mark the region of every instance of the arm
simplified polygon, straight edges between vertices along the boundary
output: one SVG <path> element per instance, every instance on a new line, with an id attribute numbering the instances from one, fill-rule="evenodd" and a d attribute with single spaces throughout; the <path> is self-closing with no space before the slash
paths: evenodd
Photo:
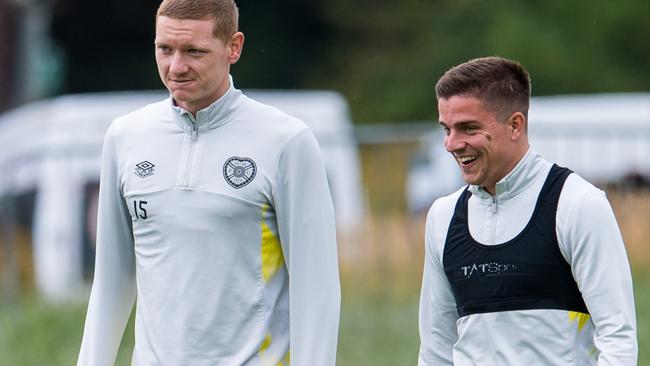
<path id="1" fill-rule="evenodd" d="M 337 248 L 333 208 L 323 161 L 316 141 L 310 130 L 304 130 L 289 142 L 279 158 L 276 174 L 276 186 L 273 193 L 281 243 L 289 274 L 290 320 L 290 342 L 291 364 L 298 366 L 335 366 L 340 306 L 340 289 L 338 269 Z"/>
<path id="2" fill-rule="evenodd" d="M 443 267 L 442 256 L 444 237 L 435 237 L 435 212 L 437 207 L 438 200 L 430 210 L 427 218 L 425 232 L 425 260 L 419 314 L 419 330 L 421 343 L 420 348 L 418 366 L 453 365 L 453 358 L 452 354 L 453 346 L 457 339 L 456 323 L 458 315 L 454 298 Z"/>
<path id="3" fill-rule="evenodd" d="M 595 326 L 594 344 L 600 353 L 597 365 L 637 365 L 636 321 L 631 274 L 622 238 L 612 210 L 603 192 L 592 189 L 585 194 L 574 191 L 570 190 L 561 194 L 580 198 L 563 207 L 558 208 L 558 236 L 560 247 L 571 265 L 574 277 L 582 294 Z"/>
<path id="4" fill-rule="evenodd" d="M 135 299 L 135 268 L 133 242 L 130 223 L 130 216 L 125 206 L 121 193 L 112 129 L 110 128 L 105 138 L 102 156 L 102 166 L 100 183 L 96 253 L 94 281 L 89 302 L 81 348 L 77 366 L 97 366 L 114 364 L 121 339 Z"/>

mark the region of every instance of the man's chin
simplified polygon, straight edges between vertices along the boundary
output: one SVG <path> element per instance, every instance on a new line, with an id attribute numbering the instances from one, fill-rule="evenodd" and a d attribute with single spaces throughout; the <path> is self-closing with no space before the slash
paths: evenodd
<path id="1" fill-rule="evenodd" d="M 462 174 L 462 177 L 465 183 L 471 185 L 480 185 L 481 182 L 480 181 L 477 177 L 472 175 L 468 175 Z"/>
<path id="2" fill-rule="evenodd" d="M 185 103 L 190 102 L 193 98 L 192 99 L 193 94 L 183 90 L 171 90 L 170 93 L 172 97 L 176 102 Z"/>

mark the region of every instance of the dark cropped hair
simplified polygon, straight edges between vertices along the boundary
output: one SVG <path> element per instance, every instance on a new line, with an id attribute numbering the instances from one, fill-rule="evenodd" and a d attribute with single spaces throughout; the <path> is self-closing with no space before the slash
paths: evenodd
<path id="1" fill-rule="evenodd" d="M 238 24 L 239 12 L 234 0 L 163 0 L 158 9 L 156 15 L 156 22 L 160 16 L 164 16 L 175 19 L 184 19 L 197 20 L 210 19 L 214 21 L 214 25 L 213 34 L 218 38 L 226 42 L 238 31 Z"/>
<path id="2" fill-rule="evenodd" d="M 521 112 L 527 117 L 531 92 L 531 84 L 528 72 L 516 61 L 494 56 L 474 59 L 458 65 L 450 69 L 440 78 L 435 87 L 437 99 L 448 99 L 453 96 L 468 95 L 481 100 L 486 108 L 496 114 L 500 120 L 506 120 L 513 112 Z"/>

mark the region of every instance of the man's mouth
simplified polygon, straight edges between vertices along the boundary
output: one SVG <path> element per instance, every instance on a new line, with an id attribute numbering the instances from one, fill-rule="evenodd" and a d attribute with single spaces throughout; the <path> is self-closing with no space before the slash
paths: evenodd
<path id="1" fill-rule="evenodd" d="M 171 79 L 170 81 L 174 83 L 179 84 L 187 83 L 193 81 L 190 79 Z"/>
<path id="2" fill-rule="evenodd" d="M 475 161 L 477 158 L 478 160 L 478 155 L 471 155 L 467 156 L 457 157 L 458 161 L 463 165 L 468 165 Z"/>

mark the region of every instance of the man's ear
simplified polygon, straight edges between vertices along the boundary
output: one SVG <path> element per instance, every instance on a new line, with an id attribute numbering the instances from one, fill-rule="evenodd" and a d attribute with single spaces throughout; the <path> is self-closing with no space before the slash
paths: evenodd
<path id="1" fill-rule="evenodd" d="M 523 136 L 525 136 L 527 127 L 527 118 L 523 113 L 519 112 L 514 112 L 510 117 L 507 122 L 511 129 L 511 140 L 519 140 Z"/>
<path id="2" fill-rule="evenodd" d="M 228 60 L 230 64 L 235 64 L 239 59 L 241 55 L 243 48 L 244 40 L 244 36 L 242 32 L 236 32 L 228 43 Z"/>

